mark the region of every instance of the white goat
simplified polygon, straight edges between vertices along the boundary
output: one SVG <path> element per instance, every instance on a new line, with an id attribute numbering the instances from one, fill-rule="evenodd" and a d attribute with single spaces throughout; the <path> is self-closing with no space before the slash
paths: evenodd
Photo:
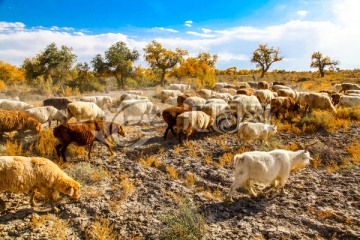
<path id="1" fill-rule="evenodd" d="M 231 186 L 230 191 L 227 197 L 228 202 L 232 200 L 232 196 L 238 187 L 245 187 L 252 196 L 257 196 L 257 195 L 252 188 L 252 182 L 256 182 L 265 184 L 269 184 L 273 187 L 281 187 L 284 193 L 285 193 L 284 187 L 290 175 L 291 170 L 300 169 L 308 165 L 312 159 L 306 148 L 316 143 L 314 143 L 305 147 L 304 150 L 293 151 L 278 149 L 269 152 L 257 151 L 248 152 L 241 154 L 234 155 L 234 163 L 235 167 L 234 176 L 235 178 Z"/>
<path id="2" fill-rule="evenodd" d="M 243 144 L 244 144 L 249 141 L 256 140 L 260 140 L 262 144 L 265 140 L 266 145 L 267 144 L 267 140 L 270 135 L 276 133 L 277 133 L 277 128 L 275 125 L 271 125 L 262 123 L 244 122 L 243 122 L 239 124 L 238 129 L 238 134 L 239 143 L 241 140 Z"/>

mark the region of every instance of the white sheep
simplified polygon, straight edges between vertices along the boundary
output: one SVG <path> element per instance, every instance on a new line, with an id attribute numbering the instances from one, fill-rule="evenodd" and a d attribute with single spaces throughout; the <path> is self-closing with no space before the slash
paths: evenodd
<path id="1" fill-rule="evenodd" d="M 272 91 L 276 92 L 280 89 L 293 89 L 291 87 L 283 85 L 274 85 L 271 87 Z"/>
<path id="2" fill-rule="evenodd" d="M 25 110 L 25 112 L 34 117 L 42 124 L 43 124 L 47 122 L 49 123 L 49 127 L 51 126 L 51 122 L 54 120 L 56 120 L 58 122 L 65 122 L 67 119 L 67 117 L 61 112 L 54 107 L 52 106 L 47 106 L 43 107 L 38 107 L 32 108 Z"/>
<path id="3" fill-rule="evenodd" d="M 358 84 L 346 83 L 342 83 L 341 85 L 341 89 L 339 93 L 343 92 L 342 91 L 344 92 L 348 90 L 360 90 L 360 86 Z"/>
<path id="4" fill-rule="evenodd" d="M 183 93 L 181 91 L 177 90 L 171 90 L 165 89 L 160 92 L 160 98 L 162 103 L 165 103 L 167 99 L 169 99 L 171 97 L 177 97 L 181 95 L 183 95 Z"/>
<path id="5" fill-rule="evenodd" d="M 214 92 L 212 96 L 210 97 L 213 98 L 223 99 L 228 102 L 232 100 L 233 98 L 233 96 L 229 93 L 220 93 Z"/>
<path id="6" fill-rule="evenodd" d="M 130 90 L 128 91 L 127 92 L 127 93 L 137 95 L 141 95 L 145 92 L 138 90 Z"/>
<path id="7" fill-rule="evenodd" d="M 0 108 L 4 110 L 25 110 L 34 107 L 34 106 L 25 102 L 20 101 L 16 100 L 11 100 L 7 99 L 3 101 L 2 101 L 0 105 Z"/>
<path id="8" fill-rule="evenodd" d="M 341 107 L 360 107 L 360 96 L 349 96 L 345 95 L 340 97 L 338 106 Z"/>
<path id="9" fill-rule="evenodd" d="M 72 118 L 70 117 L 75 117 L 78 121 L 82 120 L 86 121 L 87 120 L 93 120 L 97 118 L 105 118 L 105 114 L 104 111 L 97 106 L 96 103 L 90 102 L 84 102 L 78 101 L 80 102 L 74 102 L 70 103 L 67 105 L 68 113 L 68 119 Z"/>
<path id="10" fill-rule="evenodd" d="M 139 124 L 143 119 L 144 115 L 147 115 L 148 118 L 151 122 L 150 115 L 155 115 L 155 114 L 159 117 L 161 116 L 161 112 L 158 106 L 154 105 L 151 101 L 142 99 L 135 99 L 133 100 L 125 100 L 121 102 L 120 107 L 119 105 L 120 114 L 122 113 L 124 117 L 124 124 L 127 125 L 128 123 L 128 119 L 130 116 L 135 117 L 141 117 Z"/>
<path id="11" fill-rule="evenodd" d="M 206 104 L 201 107 L 201 110 L 210 116 L 214 119 L 213 129 L 219 132 L 223 132 L 225 127 L 229 127 L 233 125 L 235 125 L 235 123 L 233 124 L 232 120 L 234 120 L 230 106 L 226 103 L 220 103 L 212 102 Z M 229 129 L 226 129 L 227 132 L 229 132 Z"/>
<path id="12" fill-rule="evenodd" d="M 16 193 L 30 193 L 30 203 L 33 208 L 36 205 L 34 200 L 35 190 L 45 195 L 49 198 L 53 210 L 57 212 L 58 210 L 54 204 L 59 192 L 76 199 L 80 197 L 80 184 L 70 177 L 58 167 L 55 163 L 48 159 L 39 157 L 8 156 L 0 156 L 0 192 L 4 191 L 8 191 Z M 5 210 L 5 202 L 0 199 L 0 206 Z"/>
<path id="13" fill-rule="evenodd" d="M 345 91 L 346 96 L 348 94 L 360 94 L 360 90 L 349 90 Z"/>
<path id="14" fill-rule="evenodd" d="M 206 89 L 200 89 L 202 90 L 198 90 L 196 93 L 201 97 L 205 99 L 208 99 L 214 96 L 214 91 Z"/>
<path id="15" fill-rule="evenodd" d="M 327 96 L 325 96 L 320 93 L 309 93 L 304 95 L 304 99 L 303 99 L 305 106 L 305 112 L 311 111 L 312 109 L 327 110 L 332 112 L 335 114 L 336 114 L 336 110 L 334 106 L 331 101 L 331 99 Z"/>
<path id="16" fill-rule="evenodd" d="M 274 125 L 272 125 L 261 123 L 245 122 L 241 122 L 238 127 L 238 131 L 237 135 L 239 140 L 239 144 L 242 140 L 242 144 L 244 144 L 250 141 L 256 140 L 260 140 L 262 144 L 264 141 L 267 145 L 267 140 L 270 135 L 276 133 L 277 133 L 277 127 Z"/>
<path id="17" fill-rule="evenodd" d="M 104 109 L 105 106 L 109 106 L 112 102 L 112 98 L 108 96 L 85 96 L 80 98 L 80 101 L 87 102 L 93 102 L 97 104 L 101 109 Z"/>
<path id="18" fill-rule="evenodd" d="M 227 93 L 231 95 L 232 96 L 236 95 L 237 90 L 233 88 L 221 88 L 223 89 L 219 89 L 218 92 L 221 93 Z"/>
<path id="19" fill-rule="evenodd" d="M 170 84 L 169 87 L 169 89 L 174 90 L 178 90 L 182 92 L 188 92 L 191 88 L 191 86 L 187 84 Z"/>
<path id="20" fill-rule="evenodd" d="M 183 140 L 187 141 L 192 132 L 196 131 L 197 132 L 207 131 L 213 124 L 214 123 L 214 119 L 212 117 L 201 111 L 190 111 L 188 112 L 184 112 L 177 116 L 176 121 L 177 134 L 179 138 L 179 143 L 182 144 L 185 142 L 181 139 L 181 135 L 185 135 Z"/>
<path id="21" fill-rule="evenodd" d="M 232 110 L 237 116 L 237 120 L 238 122 L 242 122 L 246 116 L 251 116 L 255 117 L 260 120 L 262 117 L 263 113 L 263 109 L 259 101 L 256 96 L 237 95 L 235 99 L 229 103 L 230 106 Z"/>
<path id="22" fill-rule="evenodd" d="M 200 109 L 205 103 L 206 101 L 205 99 L 200 97 L 192 96 L 193 97 L 188 97 L 188 98 L 184 100 L 183 104 L 184 106 L 194 110 Z"/>
<path id="23" fill-rule="evenodd" d="M 227 103 L 224 99 L 214 98 L 210 98 L 212 99 L 207 99 L 205 103 L 205 105 L 211 103 L 222 103 L 227 104 Z"/>
<path id="24" fill-rule="evenodd" d="M 233 193 L 240 187 L 245 187 L 252 196 L 257 196 L 257 195 L 252 188 L 252 183 L 254 182 L 266 184 L 269 184 L 274 187 L 281 187 L 284 193 L 285 192 L 284 187 L 290 175 L 290 170 L 300 169 L 306 167 L 312 159 L 309 152 L 306 150 L 309 145 L 303 150 L 293 151 L 278 149 L 269 152 L 259 151 L 246 152 L 242 154 L 238 154 L 234 156 L 234 167 L 235 165 L 234 177 L 235 177 L 226 200 L 231 202 Z"/>
<path id="25" fill-rule="evenodd" d="M 297 91 L 296 91 L 292 89 L 280 89 L 278 90 L 277 91 L 277 95 L 280 97 L 290 97 L 294 99 L 295 101 L 298 97 L 296 96 L 298 95 Z"/>
<path id="26" fill-rule="evenodd" d="M 227 85 L 227 83 L 221 82 L 217 83 L 215 83 L 214 88 L 215 91 L 217 91 L 223 88 Z"/>

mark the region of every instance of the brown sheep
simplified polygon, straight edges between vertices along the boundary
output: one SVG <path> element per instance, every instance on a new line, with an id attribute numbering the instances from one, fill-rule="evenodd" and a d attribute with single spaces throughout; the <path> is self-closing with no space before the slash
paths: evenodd
<path id="1" fill-rule="evenodd" d="M 188 111 L 192 111 L 190 109 L 183 107 L 169 107 L 162 112 L 162 116 L 164 120 L 168 125 L 168 127 L 167 127 L 164 135 L 164 139 L 166 139 L 167 135 L 169 130 L 171 130 L 174 135 L 176 136 L 176 134 L 173 128 L 176 124 L 176 120 L 177 116 L 184 112 Z"/>
<path id="2" fill-rule="evenodd" d="M 236 94 L 244 95 L 249 96 L 253 95 L 255 91 L 256 90 L 251 88 L 247 88 L 245 89 L 241 89 L 237 90 Z"/>
<path id="3" fill-rule="evenodd" d="M 199 95 L 195 93 L 186 93 L 188 94 L 184 94 L 177 97 L 177 105 L 178 107 L 182 107 L 184 102 L 187 98 L 192 97 L 194 96 L 199 97 Z"/>
<path id="4" fill-rule="evenodd" d="M 115 132 L 125 137 L 125 131 L 123 125 L 112 122 L 107 122 L 99 120 L 94 120 L 96 121 L 91 121 L 71 123 L 64 123 L 54 128 L 53 132 L 54 136 L 61 142 L 55 147 L 59 159 L 60 155 L 65 163 L 66 161 L 65 153 L 68 146 L 72 143 L 74 143 L 78 146 L 89 146 L 88 157 L 90 160 L 91 156 L 91 152 L 93 145 L 94 141 L 98 141 L 103 143 L 107 147 L 113 156 L 113 152 L 109 144 L 106 139 Z"/>
<path id="5" fill-rule="evenodd" d="M 332 102 L 334 106 L 338 104 L 342 95 L 338 93 L 335 93 L 331 94 L 331 102 Z"/>
<path id="6" fill-rule="evenodd" d="M 59 212 L 55 205 L 56 198 L 59 192 L 69 196 L 74 199 L 80 198 L 80 184 L 70 177 L 58 167 L 55 163 L 50 160 L 45 158 L 35 157 L 11 156 L 0 156 L 0 192 L 4 191 L 8 191 L 16 193 L 30 193 L 30 203 L 32 207 L 36 206 L 34 199 L 35 194 L 35 190 L 47 196 L 50 200 L 52 208 L 55 212 Z M 5 209 L 6 207 L 5 202 L 0 198 L 0 208 Z"/>
<path id="7" fill-rule="evenodd" d="M 279 114 L 283 114 L 282 115 L 284 118 L 287 112 L 293 112 L 297 111 L 300 107 L 295 101 L 293 98 L 289 97 L 276 97 L 270 101 L 271 109 L 271 113 L 274 114 L 275 114 L 276 118 L 279 118 Z"/>
<path id="8" fill-rule="evenodd" d="M 42 127 L 41 123 L 32 116 L 23 111 L 11 110 L 0 110 L 0 133 L 2 136 L 2 133 L 7 132 L 18 131 L 21 135 L 25 130 L 29 130 L 34 131 L 37 133 L 41 131 Z"/>
<path id="9" fill-rule="evenodd" d="M 64 97 L 59 97 L 57 98 L 52 98 L 46 99 L 43 101 L 43 105 L 46 106 L 52 106 L 59 110 L 67 110 L 67 105 L 72 102 L 72 101 Z"/>

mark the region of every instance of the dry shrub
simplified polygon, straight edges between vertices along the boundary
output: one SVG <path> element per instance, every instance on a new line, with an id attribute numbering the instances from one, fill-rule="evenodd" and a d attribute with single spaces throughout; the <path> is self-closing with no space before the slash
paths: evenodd
<path id="1" fill-rule="evenodd" d="M 222 198 L 222 194 L 220 190 L 216 189 L 212 191 L 209 189 L 207 189 L 203 194 L 203 195 L 206 199 L 213 200 L 221 200 Z"/>
<path id="2" fill-rule="evenodd" d="M 172 179 L 176 179 L 178 178 L 178 174 L 175 168 L 171 166 L 166 166 L 166 171 L 170 176 Z"/>
<path id="3" fill-rule="evenodd" d="M 326 167 L 326 172 L 329 174 L 331 174 L 340 170 L 340 167 L 335 160 L 330 160 L 332 161 L 327 162 Z"/>
<path id="4" fill-rule="evenodd" d="M 236 154 L 240 154 L 250 151 L 250 149 L 246 147 L 240 147 L 236 152 Z"/>
<path id="5" fill-rule="evenodd" d="M 78 87 L 72 88 L 68 86 L 65 89 L 64 94 L 66 97 L 73 96 L 77 96 L 81 94 L 79 89 Z"/>
<path id="6" fill-rule="evenodd" d="M 303 131 L 305 132 L 303 133 L 315 133 L 319 131 L 324 131 L 330 133 L 331 133 L 335 132 L 338 128 L 343 127 L 348 127 L 350 123 L 350 121 L 346 119 L 341 119 L 336 117 L 333 113 L 326 111 L 315 111 L 315 110 L 310 114 L 301 119 L 298 125 L 299 128 L 303 128 L 304 124 L 306 126 L 313 126 L 311 127 L 304 127 Z"/>
<path id="7" fill-rule="evenodd" d="M 142 164 L 148 167 L 151 167 L 156 160 L 157 157 L 154 155 L 151 156 L 141 157 L 139 160 Z"/>
<path id="8" fill-rule="evenodd" d="M 314 157 L 313 164 L 313 168 L 316 169 L 319 167 L 322 161 L 320 157 L 319 156 L 315 156 L 317 157 Z"/>
<path id="9" fill-rule="evenodd" d="M 337 109 L 337 116 L 341 119 L 348 119 L 358 121 L 360 121 L 360 108 L 353 108 L 341 107 Z"/>
<path id="10" fill-rule="evenodd" d="M 204 159 L 205 164 L 209 164 L 208 165 L 212 163 L 212 156 L 208 155 L 206 155 L 205 154 Z"/>
<path id="11" fill-rule="evenodd" d="M 110 220 L 97 216 L 94 223 L 85 231 L 85 239 L 90 240 L 106 240 L 121 239 L 117 232 L 115 230 L 113 225 L 110 221 Z"/>
<path id="12" fill-rule="evenodd" d="M 180 145 L 176 145 L 176 147 L 175 145 L 173 149 L 175 156 L 179 156 L 182 149 Z"/>
<path id="13" fill-rule="evenodd" d="M 360 141 L 356 139 L 355 139 L 350 146 L 346 147 L 346 151 L 347 149 L 348 153 L 350 153 L 352 157 L 352 161 L 356 164 L 359 164 L 360 162 Z"/>
<path id="14" fill-rule="evenodd" d="M 86 186 L 82 188 L 82 197 L 89 198 L 94 198 L 92 199 L 98 198 L 104 195 L 105 192 L 103 188 L 96 186 Z"/>
<path id="15" fill-rule="evenodd" d="M 23 147 L 22 143 L 18 143 L 17 141 L 13 141 L 7 140 L 5 144 L 5 154 L 8 156 L 19 156 L 23 155 Z"/>
<path id="16" fill-rule="evenodd" d="M 109 175 L 107 171 L 100 167 L 94 167 L 90 164 L 85 162 L 81 162 L 77 164 L 69 164 L 67 168 L 66 167 L 66 172 L 72 177 L 78 181 L 82 186 L 91 185 L 95 183 L 99 183 L 108 179 L 109 179 Z"/>
<path id="17" fill-rule="evenodd" d="M 295 151 L 299 150 L 298 145 L 294 142 L 290 142 L 289 145 L 285 146 L 284 149 L 287 150 Z"/>
<path id="18" fill-rule="evenodd" d="M 55 137 L 54 138 L 52 129 L 48 128 L 41 131 L 37 136 L 35 142 L 35 149 L 36 153 L 42 156 L 52 157 L 55 156 L 55 146 L 57 141 Z"/>
<path id="19" fill-rule="evenodd" d="M 135 187 L 132 181 L 126 178 L 122 180 L 121 185 L 122 193 L 120 198 L 123 200 L 127 198 L 129 196 L 134 192 Z"/>
<path id="20" fill-rule="evenodd" d="M 195 182 L 195 174 L 191 172 L 189 172 L 184 180 L 184 182 L 185 186 L 190 187 L 194 186 Z"/>
<path id="21" fill-rule="evenodd" d="M 219 165 L 220 167 L 224 167 L 225 165 L 230 164 L 233 162 L 234 154 L 230 153 L 225 153 L 217 160 L 219 161 Z"/>
<path id="22" fill-rule="evenodd" d="M 37 228 L 44 227 L 42 230 L 48 233 L 49 237 L 49 239 L 56 239 L 58 240 L 67 239 L 67 233 L 68 229 L 69 221 L 63 220 L 53 215 L 48 214 L 41 216 L 37 217 L 36 215 L 33 215 L 31 221 L 33 228 Z M 46 227 L 45 225 L 46 222 Z"/>

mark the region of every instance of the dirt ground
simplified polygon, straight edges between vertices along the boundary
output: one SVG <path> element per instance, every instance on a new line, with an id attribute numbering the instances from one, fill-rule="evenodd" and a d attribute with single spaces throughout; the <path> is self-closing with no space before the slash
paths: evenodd
<path id="1" fill-rule="evenodd" d="M 1 193 L 0 197 L 7 202 L 7 209 L 0 214 L 0 239 L 157 239 L 167 227 L 165 219 L 175 213 L 184 201 L 190 201 L 196 213 L 204 217 L 206 228 L 203 239 L 360 239 L 360 173 L 359 165 L 349 165 L 345 168 L 330 173 L 324 164 L 333 160 L 351 159 L 345 148 L 355 139 L 360 140 L 360 126 L 355 124 L 331 134 L 321 132 L 312 134 L 298 136 L 291 133 L 279 133 L 271 138 L 269 146 L 258 144 L 239 146 L 235 134 L 203 133 L 192 136 L 187 146 L 180 147 L 176 138 L 169 132 L 167 141 L 163 139 L 165 124 L 160 117 L 149 124 L 143 123 L 137 124 L 134 119 L 126 128 L 127 134 L 126 138 L 114 136 L 116 156 L 111 157 L 106 147 L 99 143 L 95 143 L 92 160 L 88 160 L 86 156 L 68 156 L 68 163 L 60 165 L 62 169 L 82 184 L 82 197 L 77 201 L 63 197 L 58 201 L 59 213 L 52 212 L 48 203 L 38 196 L 37 200 L 38 206 L 32 209 L 29 203 L 29 196 L 25 194 Z M 246 150 L 270 150 L 290 145 L 290 141 L 299 142 L 310 142 L 316 139 L 320 142 L 310 148 L 311 155 L 320 158 L 323 164 L 316 169 L 313 164 L 304 170 L 292 173 L 285 187 L 286 194 L 274 190 L 264 194 L 260 193 L 264 186 L 258 185 L 255 190 L 261 194 L 257 197 L 251 197 L 239 188 L 232 203 L 225 203 L 224 199 L 229 190 L 233 177 L 233 166 L 229 161 L 221 167 L 220 160 Z M 32 136 L 22 139 L 24 146 L 34 140 Z M 107 119 L 116 119 L 117 113 L 108 113 Z M 158 103 L 163 110 L 167 105 Z M 109 93 L 114 97 L 121 93 Z"/>

